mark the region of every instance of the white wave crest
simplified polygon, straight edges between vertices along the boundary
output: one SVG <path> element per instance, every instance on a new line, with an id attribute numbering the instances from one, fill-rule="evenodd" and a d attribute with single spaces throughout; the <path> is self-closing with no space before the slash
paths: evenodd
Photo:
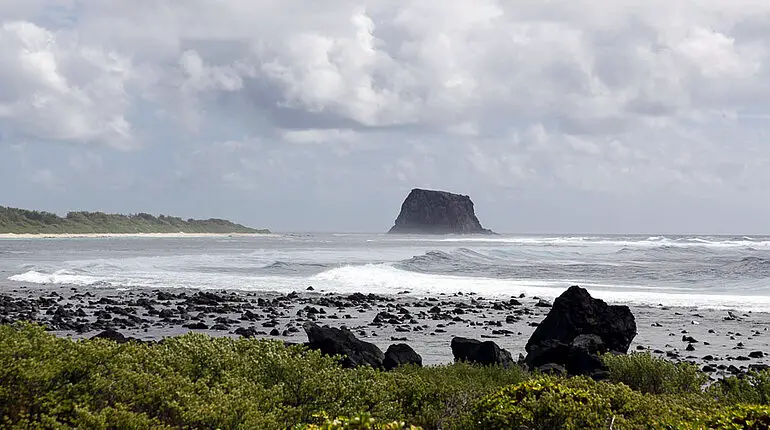
<path id="1" fill-rule="evenodd" d="M 75 274 L 66 270 L 60 270 L 53 273 L 44 273 L 32 270 L 24 273 L 11 276 L 8 279 L 13 281 L 24 282 L 39 284 L 63 284 L 83 286 L 90 286 L 101 282 L 101 279 L 96 277 L 83 275 Z"/>
<path id="2" fill-rule="evenodd" d="M 312 277 L 309 283 L 323 286 L 326 290 L 343 293 L 354 292 L 385 294 L 394 294 L 408 289 L 413 295 L 427 295 L 434 296 L 441 293 L 450 294 L 457 292 L 467 293 L 472 292 L 485 297 L 508 297 L 523 293 L 529 297 L 536 296 L 549 299 L 555 298 L 571 285 L 578 284 L 585 288 L 595 297 L 614 303 L 624 303 L 633 305 L 687 307 L 709 309 L 733 309 L 760 312 L 770 312 L 770 296 L 755 296 L 720 294 L 687 294 L 685 288 L 659 288 L 646 286 L 616 285 L 560 280 L 532 280 L 500 279 L 427 274 L 404 271 L 386 264 L 346 266 L 328 270 Z"/>

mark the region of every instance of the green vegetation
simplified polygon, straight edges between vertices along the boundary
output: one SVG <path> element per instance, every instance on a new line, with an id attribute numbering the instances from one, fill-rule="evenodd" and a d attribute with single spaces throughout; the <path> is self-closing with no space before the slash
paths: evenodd
<path id="1" fill-rule="evenodd" d="M 699 429 L 767 429 L 770 424 L 769 373 L 756 373 L 743 378 L 732 377 L 703 389 L 703 376 L 686 365 L 676 365 L 641 354 L 605 358 L 611 370 L 611 380 L 599 382 L 586 378 L 569 378 L 528 374 L 521 370 L 456 364 L 425 368 L 405 367 L 389 373 L 368 368 L 342 369 L 337 360 L 299 346 L 287 346 L 276 340 L 213 338 L 200 334 L 189 334 L 153 344 L 128 343 L 119 344 L 103 339 L 75 341 L 50 335 L 40 325 L 20 324 L 0 326 L 0 428 L 184 428 L 332 430 L 475 429 Z"/>
<path id="2" fill-rule="evenodd" d="M 128 215 L 114 214 L 107 214 L 100 212 L 70 212 L 63 218 L 53 213 L 4 207 L 0 206 L 0 233 L 33 234 L 122 234 L 149 233 L 269 233 L 269 230 L 260 230 L 251 228 L 225 220 L 219 219 L 198 220 L 192 219 L 184 220 L 180 218 L 161 215 L 157 217 L 144 213 Z"/>
<path id="3" fill-rule="evenodd" d="M 608 354 L 602 358 L 610 371 L 610 382 L 622 383 L 640 392 L 652 394 L 677 394 L 698 392 L 708 379 L 707 375 L 699 371 L 697 367 L 688 363 L 676 363 L 663 359 L 654 357 L 646 353 L 635 353 L 624 356 L 617 356 Z"/>

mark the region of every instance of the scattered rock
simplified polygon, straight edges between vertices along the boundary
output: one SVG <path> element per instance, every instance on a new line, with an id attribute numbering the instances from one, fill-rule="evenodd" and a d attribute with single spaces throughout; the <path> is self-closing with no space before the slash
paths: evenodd
<path id="1" fill-rule="evenodd" d="M 97 338 L 110 340 L 120 344 L 127 343 L 130 339 L 125 336 L 121 333 L 113 329 L 107 329 L 91 337 L 92 340 Z"/>
<path id="2" fill-rule="evenodd" d="M 306 322 L 303 327 L 308 337 L 308 348 L 318 350 L 327 355 L 343 355 L 342 364 L 344 368 L 352 368 L 364 365 L 368 365 L 378 369 L 383 368 L 384 354 L 376 345 L 359 340 L 348 330 L 344 330 L 327 326 L 321 327 L 314 323 L 310 322 Z"/>
<path id="3" fill-rule="evenodd" d="M 592 298 L 586 290 L 577 286 L 572 286 L 556 299 L 551 310 L 531 336 L 525 348 L 527 352 L 546 341 L 554 340 L 568 344 L 580 334 L 595 334 L 601 339 L 607 350 L 625 354 L 637 333 L 635 319 L 628 306 L 608 305 L 602 300 Z"/>
<path id="4" fill-rule="evenodd" d="M 255 328 L 253 327 L 247 327 L 249 328 L 242 327 L 238 327 L 235 331 L 234 333 L 243 337 L 248 338 L 252 338 L 257 336 L 257 332 Z"/>
<path id="5" fill-rule="evenodd" d="M 527 366 L 531 369 L 536 369 L 548 364 L 557 364 L 565 368 L 570 375 L 590 375 L 600 379 L 606 377 L 606 369 L 598 354 L 610 351 L 618 353 L 626 353 L 636 333 L 636 325 L 634 317 L 627 306 L 609 306 L 604 301 L 592 298 L 586 290 L 577 286 L 572 286 L 555 300 L 553 306 L 546 317 L 531 336 L 525 348 L 528 354 L 525 359 Z"/>
<path id="6" fill-rule="evenodd" d="M 460 337 L 454 337 L 451 342 L 451 348 L 455 361 L 463 361 L 485 365 L 499 365 L 505 368 L 510 368 L 514 363 L 510 353 L 504 349 L 500 348 L 494 341 L 482 341 Z"/>
<path id="7" fill-rule="evenodd" d="M 409 345 L 403 343 L 390 345 L 385 353 L 385 357 L 383 361 L 383 365 L 386 370 L 391 370 L 399 366 L 406 365 L 411 365 L 422 366 L 422 357 L 413 350 Z"/>
<path id="8" fill-rule="evenodd" d="M 190 323 L 182 326 L 189 329 L 198 330 L 204 330 L 208 329 L 208 327 L 205 323 L 201 322 L 193 322 L 195 323 Z"/>

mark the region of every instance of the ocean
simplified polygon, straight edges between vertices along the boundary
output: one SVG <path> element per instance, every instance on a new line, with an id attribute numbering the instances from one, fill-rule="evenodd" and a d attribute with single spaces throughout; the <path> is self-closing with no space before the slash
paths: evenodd
<path id="1" fill-rule="evenodd" d="M 300 291 L 312 286 L 316 291 L 346 293 L 409 294 L 421 297 L 471 292 L 488 297 L 527 295 L 549 299 L 558 296 L 566 287 L 576 284 L 587 288 L 591 294 L 613 303 L 674 306 L 770 312 L 770 237 L 680 236 L 586 236 L 510 235 L 469 237 L 457 236 L 405 236 L 378 234 L 277 234 L 261 236 L 159 238 L 133 237 L 25 239 L 0 239 L 0 291 L 27 284 L 67 285 L 120 290 L 146 288 L 222 289 L 281 292 Z"/>

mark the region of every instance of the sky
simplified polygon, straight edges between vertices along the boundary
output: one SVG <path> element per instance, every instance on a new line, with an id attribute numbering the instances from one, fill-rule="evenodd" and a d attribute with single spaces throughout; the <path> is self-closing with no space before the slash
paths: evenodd
<path id="1" fill-rule="evenodd" d="M 631 233 L 770 234 L 770 135 L 770 3 L 766 0 L 574 0 L 569 2 L 497 0 L 4 0 L 0 2 L 0 205 L 47 210 L 63 214 L 70 210 L 161 213 L 186 217 L 220 217 L 276 231 L 380 232 L 391 227 L 410 188 L 433 188 L 470 195 L 483 226 L 505 233 Z"/>

